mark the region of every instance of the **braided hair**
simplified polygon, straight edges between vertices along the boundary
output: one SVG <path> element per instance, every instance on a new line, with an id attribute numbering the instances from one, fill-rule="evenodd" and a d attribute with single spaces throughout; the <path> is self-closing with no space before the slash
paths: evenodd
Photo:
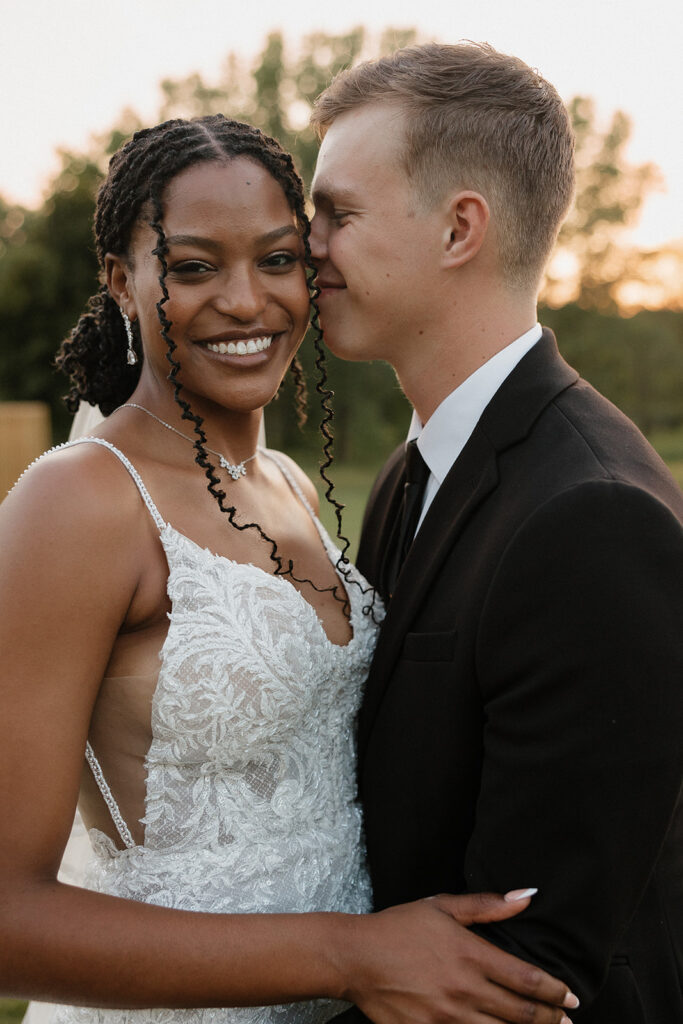
<path id="1" fill-rule="evenodd" d="M 310 584 L 315 590 L 332 592 L 349 615 L 348 598 L 335 586 L 320 588 L 310 580 L 296 578 L 291 559 L 285 565 L 275 542 L 256 522 L 242 524 L 235 521 L 236 508 L 225 504 L 226 494 L 207 453 L 202 417 L 195 414 L 181 392 L 180 365 L 175 356 L 176 345 L 168 332 L 172 326 L 163 309 L 169 298 L 167 286 L 167 245 L 162 223 L 164 189 L 181 171 L 199 163 L 246 157 L 262 165 L 281 186 L 295 216 L 302 237 L 311 295 L 316 298 L 309 244 L 310 223 L 306 214 L 303 187 L 290 156 L 277 142 L 254 127 L 217 114 L 191 120 L 173 119 L 137 132 L 110 160 L 109 173 L 98 192 L 94 224 L 96 252 L 103 281 L 105 254 L 127 256 L 134 227 L 144 209 L 150 212 L 150 225 L 158 237 L 153 253 L 159 260 L 160 297 L 156 305 L 162 335 L 167 344 L 168 376 L 183 418 L 193 423 L 195 459 L 208 479 L 207 489 L 236 530 L 255 529 L 269 546 L 275 574 L 287 575 L 296 582 Z M 106 416 L 129 399 L 138 384 L 141 364 L 129 365 L 125 357 L 127 339 L 120 311 L 103 282 L 67 340 L 62 343 L 55 364 L 72 380 L 65 400 L 70 412 L 75 412 L 81 400 L 97 406 Z M 322 411 L 323 460 L 319 471 L 325 485 L 325 498 L 334 509 L 341 551 L 336 568 L 349 583 L 357 580 L 349 578 L 348 539 L 342 534 L 342 504 L 333 496 L 334 485 L 327 472 L 333 461 L 332 406 L 322 337 L 314 302 L 313 333 L 318 378 L 315 385 Z M 299 423 L 305 421 L 306 391 L 302 365 L 295 358 L 289 368 L 295 379 Z M 132 324 L 136 346 L 142 359 L 138 324 Z M 372 614 L 375 591 L 365 612 Z"/>

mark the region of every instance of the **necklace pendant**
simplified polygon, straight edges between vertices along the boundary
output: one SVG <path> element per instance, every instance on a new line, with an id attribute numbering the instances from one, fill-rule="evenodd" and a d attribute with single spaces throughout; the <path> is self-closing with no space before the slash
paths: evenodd
<path id="1" fill-rule="evenodd" d="M 236 481 L 242 476 L 246 476 L 246 468 L 243 462 L 236 464 L 231 463 L 221 455 L 220 458 L 220 464 L 229 474 L 234 481 Z"/>

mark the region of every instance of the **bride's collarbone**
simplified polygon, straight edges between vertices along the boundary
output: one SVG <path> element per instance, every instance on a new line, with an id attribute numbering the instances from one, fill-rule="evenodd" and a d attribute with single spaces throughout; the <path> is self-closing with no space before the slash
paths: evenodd
<path id="1" fill-rule="evenodd" d="M 209 492 L 206 478 L 194 475 L 169 486 L 167 481 L 159 507 L 163 518 L 174 529 L 201 547 L 234 561 L 254 564 L 266 568 L 273 565 L 270 555 L 272 541 L 285 557 L 314 557 L 324 561 L 325 555 L 317 530 L 309 512 L 278 471 L 278 476 L 261 473 L 234 481 L 221 479 L 218 489 L 225 492 L 221 508 L 216 496 Z"/>

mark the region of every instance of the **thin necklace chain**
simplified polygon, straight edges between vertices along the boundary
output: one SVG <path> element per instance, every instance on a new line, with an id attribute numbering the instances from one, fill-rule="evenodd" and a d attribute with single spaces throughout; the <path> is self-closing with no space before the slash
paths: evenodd
<path id="1" fill-rule="evenodd" d="M 225 469 L 234 481 L 240 480 L 239 478 L 247 475 L 246 464 L 256 458 L 259 448 L 250 456 L 237 464 L 231 463 L 219 452 L 204 445 L 205 450 L 218 457 L 222 468 Z M 129 402 L 121 404 L 118 408 L 128 407 L 140 410 L 166 428 L 192 444 L 195 445 L 195 439 L 185 434 L 144 407 L 135 403 Z"/>

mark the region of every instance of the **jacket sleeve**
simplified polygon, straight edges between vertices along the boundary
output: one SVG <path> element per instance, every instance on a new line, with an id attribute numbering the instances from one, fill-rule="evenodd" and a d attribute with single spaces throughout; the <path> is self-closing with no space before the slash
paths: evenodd
<path id="1" fill-rule="evenodd" d="M 611 958 L 648 882 L 676 806 L 683 765 L 683 530 L 677 516 L 649 493 L 623 483 L 607 480 L 576 486 L 537 509 L 515 534 L 502 557 L 484 603 L 476 649 L 477 671 L 485 708 L 484 763 L 475 827 L 466 855 L 467 887 L 472 891 L 537 886 L 540 893 L 520 918 L 475 929 L 499 945 L 559 976 L 588 1002 L 601 985 Z"/>

